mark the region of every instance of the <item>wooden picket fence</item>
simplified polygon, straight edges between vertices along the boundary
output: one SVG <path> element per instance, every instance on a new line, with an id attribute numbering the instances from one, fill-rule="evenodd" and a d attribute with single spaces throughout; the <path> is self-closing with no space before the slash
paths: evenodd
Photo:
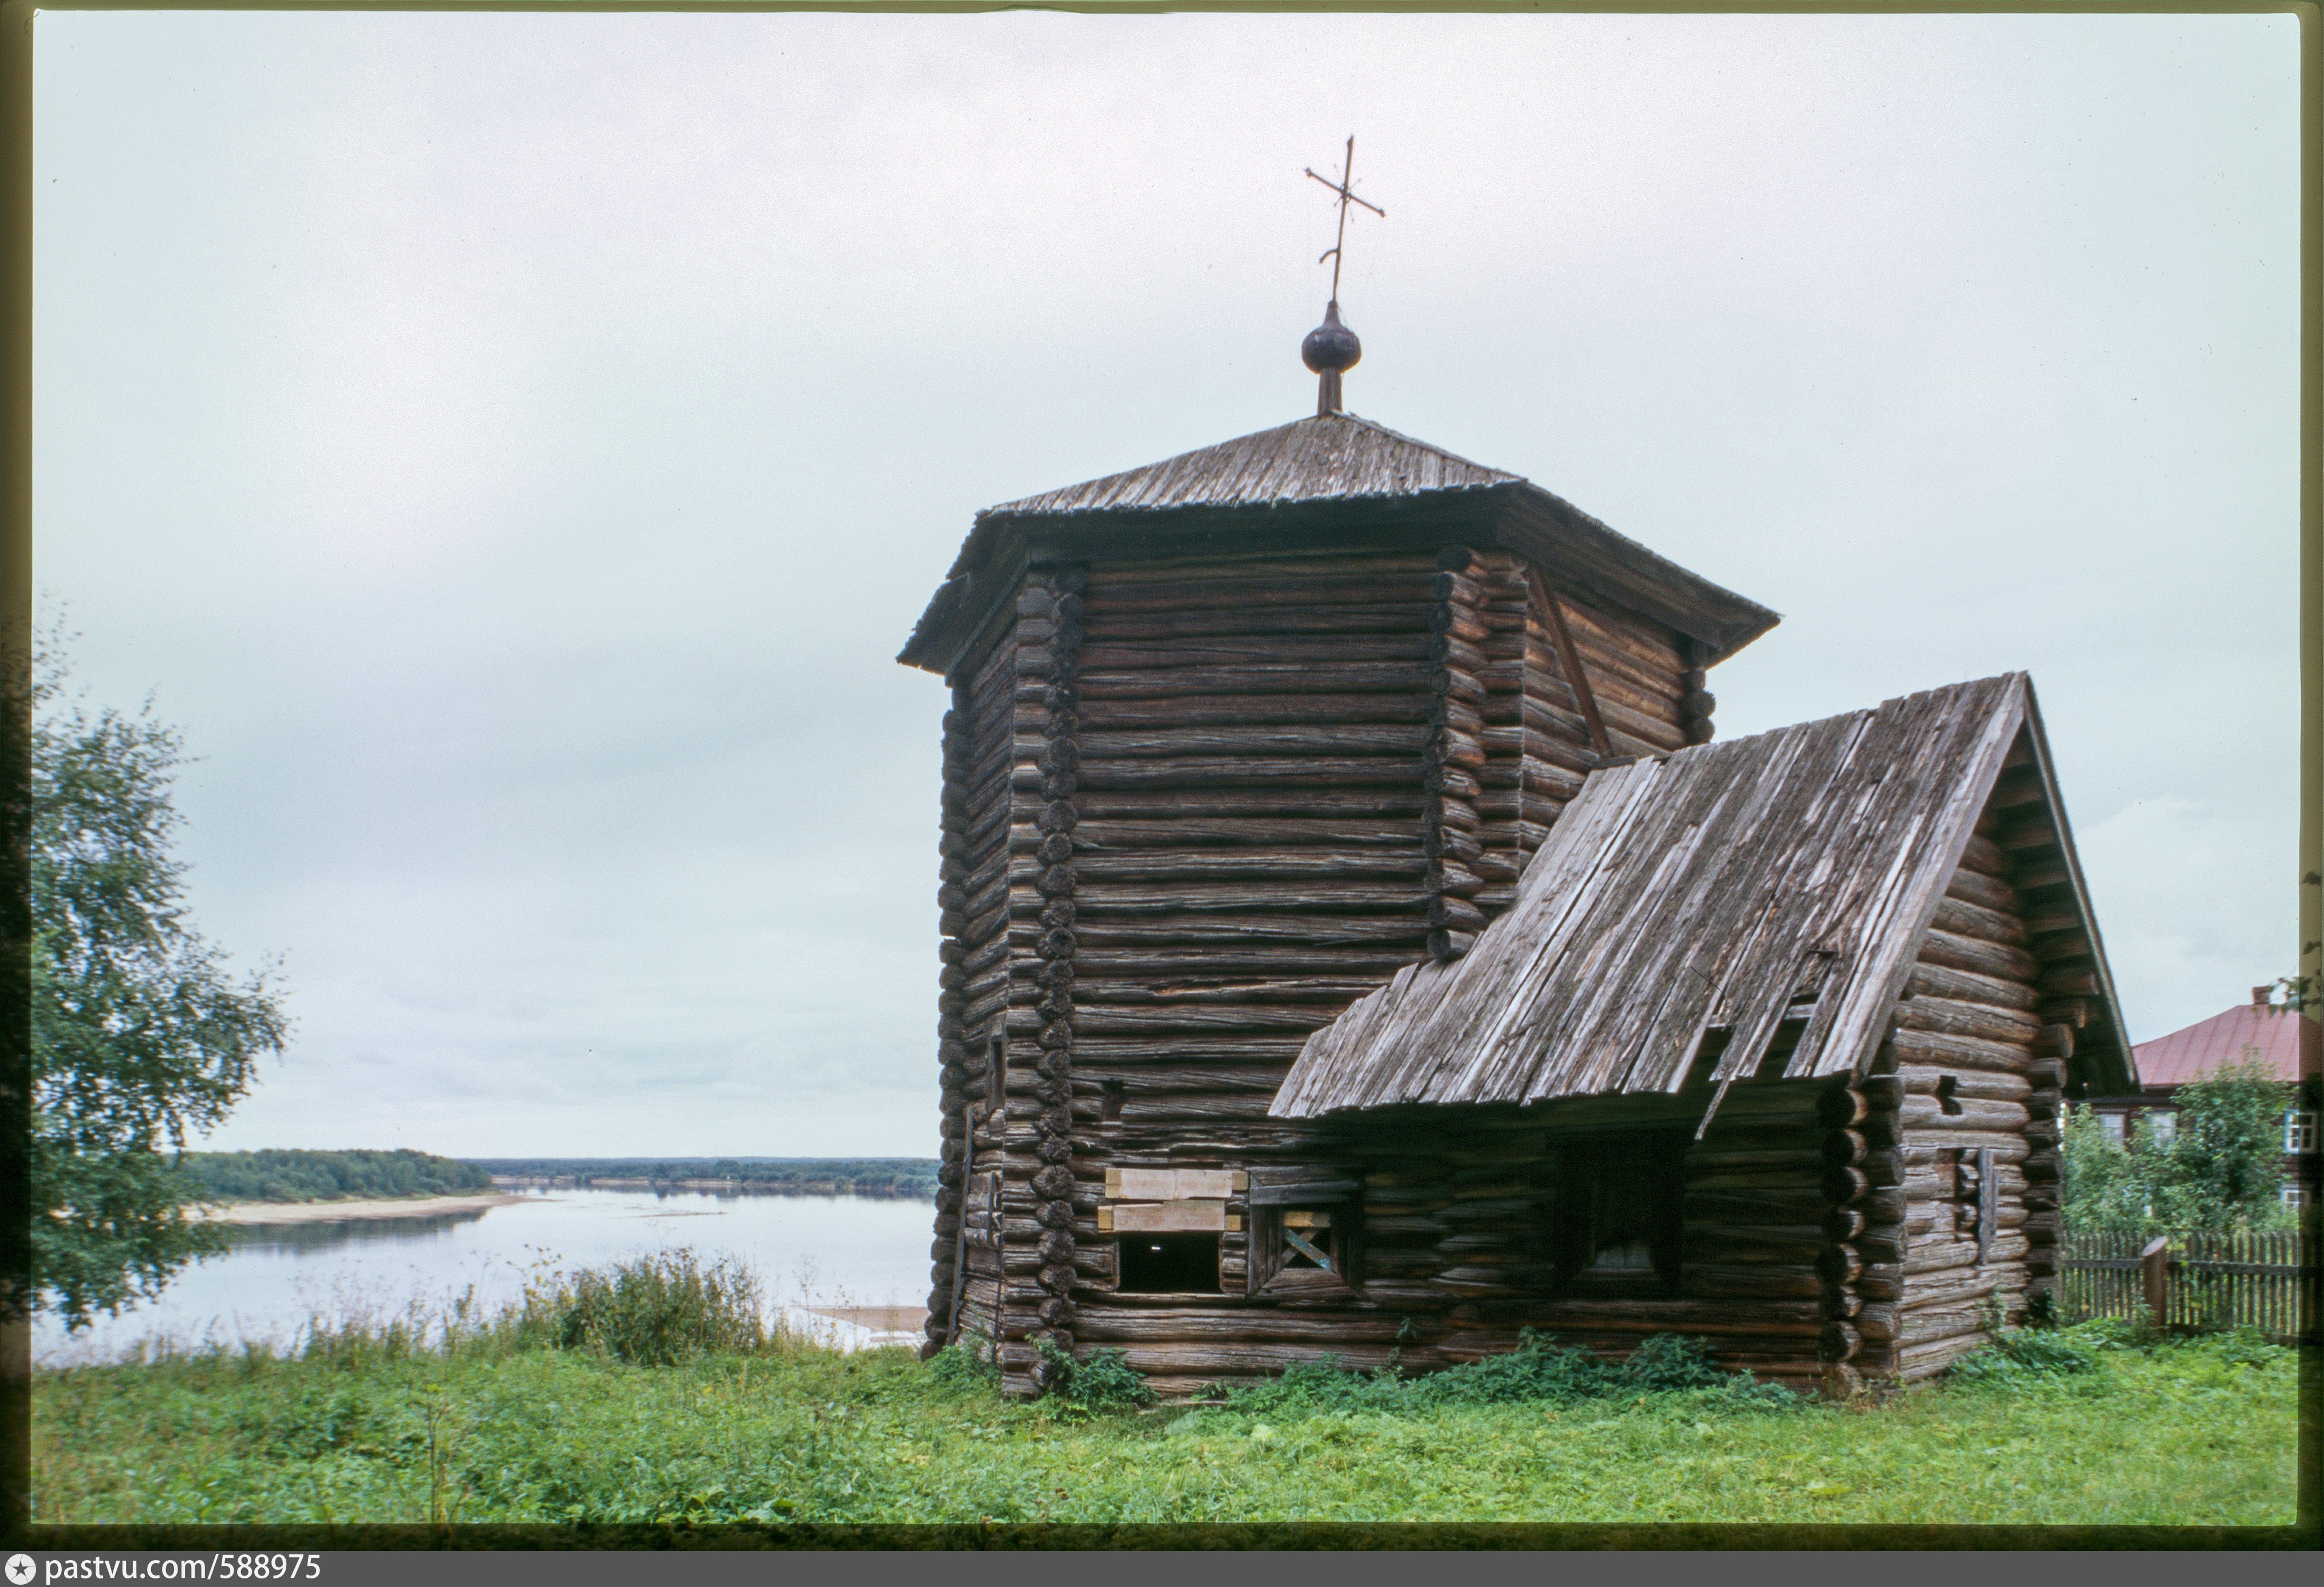
<path id="1" fill-rule="evenodd" d="M 2249 1324 L 2280 1343 L 2295 1343 L 2314 1339 L 2318 1273 L 2317 1255 L 2299 1231 L 2256 1232 L 2181 1232 L 2155 1238 L 2120 1231 L 2069 1234 L 2060 1253 L 2057 1303 L 2063 1321 L 2080 1321 L 2102 1316 L 2150 1317 L 2172 1332 L 2200 1332 Z"/>

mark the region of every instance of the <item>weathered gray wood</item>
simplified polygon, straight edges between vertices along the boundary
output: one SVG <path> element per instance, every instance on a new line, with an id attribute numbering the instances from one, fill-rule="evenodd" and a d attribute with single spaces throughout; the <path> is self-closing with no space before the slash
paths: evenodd
<path id="1" fill-rule="evenodd" d="M 1673 1089 L 1709 1027 L 1733 1028 L 1713 1078 L 1725 1082 L 1757 1066 L 1800 988 L 1821 992 L 1783 1072 L 1804 1076 L 1858 1066 L 1885 1033 L 1888 1012 L 1923 962 L 1950 973 L 2000 980 L 2022 975 L 2032 961 L 2019 948 L 1928 927 L 1944 907 L 1953 923 L 2006 935 L 2014 927 L 1945 895 L 1987 791 L 2027 707 L 2023 680 L 2015 676 L 1914 697 L 1865 713 L 1599 772 L 1549 835 L 1506 913 L 1456 964 L 1406 970 L 1313 1037 L 1286 1082 L 1277 1112 L 1286 1118 L 1418 1102 L 1523 1102 L 1606 1091 Z M 2023 1031 L 2005 1008 L 1989 1016 L 1951 1010 L 1950 1022 L 1999 1034 Z"/>

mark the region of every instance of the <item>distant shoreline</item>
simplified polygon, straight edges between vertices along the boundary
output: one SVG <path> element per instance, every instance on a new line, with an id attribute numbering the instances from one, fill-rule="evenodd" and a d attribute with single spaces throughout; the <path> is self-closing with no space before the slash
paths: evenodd
<path id="1" fill-rule="evenodd" d="M 542 1199 L 503 1192 L 478 1193 L 397 1199 L 372 1199 L 294 1203 L 250 1203 L 212 1204 L 200 1210 L 201 1221 L 239 1225 L 266 1225 L 408 1218 L 487 1209 L 521 1201 Z"/>

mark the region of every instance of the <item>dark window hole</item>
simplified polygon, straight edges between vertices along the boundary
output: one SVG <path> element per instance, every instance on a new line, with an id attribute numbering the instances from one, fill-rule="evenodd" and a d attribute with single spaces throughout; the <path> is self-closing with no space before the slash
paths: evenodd
<path id="1" fill-rule="evenodd" d="M 1214 1293 L 1220 1290 L 1220 1237 L 1216 1232 L 1126 1233 L 1120 1238 L 1120 1293 Z"/>

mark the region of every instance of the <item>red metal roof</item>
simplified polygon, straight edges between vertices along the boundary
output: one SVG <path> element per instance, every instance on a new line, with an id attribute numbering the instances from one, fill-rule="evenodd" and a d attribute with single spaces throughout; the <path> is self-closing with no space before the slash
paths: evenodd
<path id="1" fill-rule="evenodd" d="M 2145 1089 L 2177 1086 L 2224 1064 L 2255 1056 L 2277 1079 L 2297 1083 L 2302 1071 L 2300 1057 L 2304 1026 L 2313 1038 L 2316 1023 L 2289 1012 L 2273 1013 L 2246 1003 L 2134 1048 L 2140 1082 Z"/>

